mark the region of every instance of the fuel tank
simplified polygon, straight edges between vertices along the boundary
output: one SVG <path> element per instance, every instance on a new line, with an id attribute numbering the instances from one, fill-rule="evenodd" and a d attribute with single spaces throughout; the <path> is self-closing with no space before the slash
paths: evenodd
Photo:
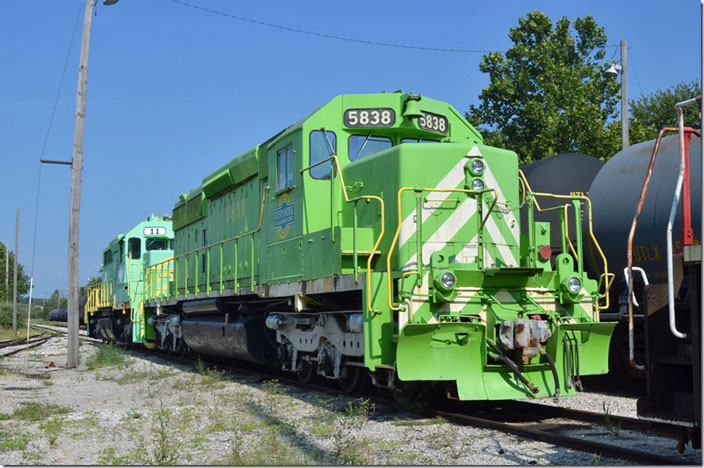
<path id="1" fill-rule="evenodd" d="M 613 156 L 600 170 L 589 189 L 590 198 L 592 202 L 595 234 L 608 260 L 609 271 L 617 275 L 611 291 L 618 295 L 625 287 L 623 271 L 627 264 L 627 240 L 655 141 L 651 140 L 631 146 Z M 675 133 L 662 139 L 633 243 L 634 266 L 643 267 L 650 283 L 665 283 L 667 276 L 666 230 L 679 170 L 679 137 Z M 701 242 L 701 139 L 693 134 L 689 147 L 691 198 L 691 211 L 695 242 Z M 673 228 L 673 248 L 676 254 L 682 252 L 682 202 L 680 201 Z M 595 249 L 587 244 L 587 264 L 593 276 L 600 274 L 603 268 Z"/>
<path id="2" fill-rule="evenodd" d="M 226 312 L 229 307 L 215 299 L 200 300 L 183 304 L 184 315 L 181 322 L 183 338 L 190 349 L 197 353 L 219 356 L 266 365 L 276 366 L 277 362 L 274 345 L 275 337 L 270 335 L 271 331 L 264 326 L 264 314 L 255 313 L 243 314 L 235 312 Z"/>
<path id="3" fill-rule="evenodd" d="M 593 181 L 605 163 L 597 158 L 588 155 L 576 153 L 564 153 L 521 166 L 521 168 L 533 191 L 563 195 L 588 195 L 589 189 Z M 561 243 L 560 220 L 558 211 L 541 212 L 535 209 L 535 221 L 549 222 L 551 227 L 551 247 L 553 254 L 561 253 Z M 549 208 L 565 204 L 567 200 L 545 197 L 536 197 L 541 209 Z M 575 240 L 575 228 L 574 211 L 570 211 L 569 231 L 571 240 Z M 527 232 L 527 207 L 521 208 L 522 233 Z"/>

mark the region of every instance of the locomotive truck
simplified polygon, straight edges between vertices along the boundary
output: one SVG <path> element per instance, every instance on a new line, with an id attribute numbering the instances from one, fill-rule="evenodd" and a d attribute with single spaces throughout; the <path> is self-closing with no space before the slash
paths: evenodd
<path id="1" fill-rule="evenodd" d="M 465 400 L 509 399 L 573 394 L 580 385 L 579 376 L 607 372 L 609 342 L 615 324 L 599 322 L 599 312 L 609 306 L 608 288 L 613 277 L 591 229 L 591 202 L 581 194 L 559 196 L 533 191 L 520 173 L 515 152 L 484 145 L 478 131 L 451 105 L 419 95 L 400 92 L 340 96 L 204 177 L 200 186 L 180 195 L 173 209 L 173 256 L 160 262 L 141 262 L 141 272 L 128 280 L 120 270 L 103 265 L 104 281 L 93 294 L 108 299 L 87 309 L 89 317 L 100 317 L 100 333 L 112 340 L 244 360 L 295 372 L 303 382 L 317 376 L 338 381 L 343 390 L 353 390 L 366 378 L 402 399 L 434 383 L 445 385 L 448 396 Z M 584 239 L 590 239 L 603 263 L 599 277 L 587 275 L 583 252 Z M 535 212 L 557 211 L 557 222 L 535 221 Z M 144 293 L 121 303 L 117 286 Z M 556 231 L 564 249 L 553 257 L 550 239 Z M 588 227 L 568 233 L 569 225 L 584 217 Z"/>

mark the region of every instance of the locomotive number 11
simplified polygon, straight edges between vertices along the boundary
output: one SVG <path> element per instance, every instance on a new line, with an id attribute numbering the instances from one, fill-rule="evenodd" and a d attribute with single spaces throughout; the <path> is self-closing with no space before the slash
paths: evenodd
<path id="1" fill-rule="evenodd" d="M 345 111 L 343 118 L 344 125 L 347 127 L 389 127 L 394 125 L 395 121 L 395 113 L 393 109 L 389 108 L 369 108 L 365 109 L 349 109 Z"/>

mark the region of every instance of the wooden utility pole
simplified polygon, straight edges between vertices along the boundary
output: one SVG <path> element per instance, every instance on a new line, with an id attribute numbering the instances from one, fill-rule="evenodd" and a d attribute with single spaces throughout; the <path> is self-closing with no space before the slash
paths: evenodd
<path id="1" fill-rule="evenodd" d="M 93 14 L 93 0 L 86 0 L 82 37 L 78 82 L 75 131 L 74 136 L 74 150 L 72 160 L 71 195 L 70 212 L 69 239 L 68 272 L 69 276 L 68 289 L 68 299 L 67 368 L 74 368 L 78 365 L 79 335 L 79 287 L 78 283 L 79 249 L 80 202 L 81 190 L 81 182 L 86 105 L 87 81 L 87 72 L 91 25 Z"/>
<path id="2" fill-rule="evenodd" d="M 629 119 L 628 96 L 628 76 L 627 53 L 627 40 L 621 40 L 620 43 L 621 65 L 622 68 L 621 73 L 621 91 L 622 95 L 621 104 L 622 134 L 622 149 L 626 149 L 629 145 Z"/>
<path id="3" fill-rule="evenodd" d="M 19 228 L 20 210 L 18 206 L 16 209 L 16 226 L 15 241 L 14 262 L 13 285 L 13 303 L 12 326 L 13 332 L 16 336 L 17 332 L 17 286 L 18 264 L 18 240 Z"/>

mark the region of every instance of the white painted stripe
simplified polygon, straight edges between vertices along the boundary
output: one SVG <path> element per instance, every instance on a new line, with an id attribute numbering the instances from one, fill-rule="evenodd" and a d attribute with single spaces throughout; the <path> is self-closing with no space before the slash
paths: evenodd
<path id="1" fill-rule="evenodd" d="M 488 164 L 487 163 L 485 171 L 484 178 L 487 188 L 493 188 L 497 190 L 498 203 L 506 203 L 506 199 L 501 189 Z M 516 243 L 520 240 L 519 230 L 519 226 L 513 211 L 508 211 L 507 213 L 503 213 L 503 218 L 508 226 Z M 501 209 L 501 205 L 496 206 Z M 499 242 L 498 238 L 494 241 Z M 515 205 L 513 208 L 516 209 Z"/>
<path id="2" fill-rule="evenodd" d="M 422 261 L 424 265 L 429 263 L 430 257 L 433 253 L 443 248 L 460 230 L 472 217 L 477 212 L 477 204 L 475 199 L 467 197 L 460 205 L 436 231 L 423 243 L 422 252 Z M 417 267 L 417 251 L 402 268 L 402 270 Z"/>
<path id="3" fill-rule="evenodd" d="M 518 266 L 516 259 L 511 250 L 507 245 L 506 241 L 503 237 L 492 214 L 484 225 L 492 239 L 505 263 L 509 266 L 514 267 Z"/>
<path id="4" fill-rule="evenodd" d="M 415 234 L 417 226 L 425 222 L 435 211 L 441 204 L 432 202 L 427 204 L 425 202 L 421 211 L 422 220 L 418 224 L 415 219 L 416 210 L 413 210 L 402 222 L 398 241 L 399 249 L 404 246 L 411 236 Z M 455 189 L 464 179 L 464 167 L 467 161 L 464 157 L 445 175 L 435 188 L 444 189 Z M 432 200 L 439 201 L 445 200 L 452 192 L 432 192 Z"/>

